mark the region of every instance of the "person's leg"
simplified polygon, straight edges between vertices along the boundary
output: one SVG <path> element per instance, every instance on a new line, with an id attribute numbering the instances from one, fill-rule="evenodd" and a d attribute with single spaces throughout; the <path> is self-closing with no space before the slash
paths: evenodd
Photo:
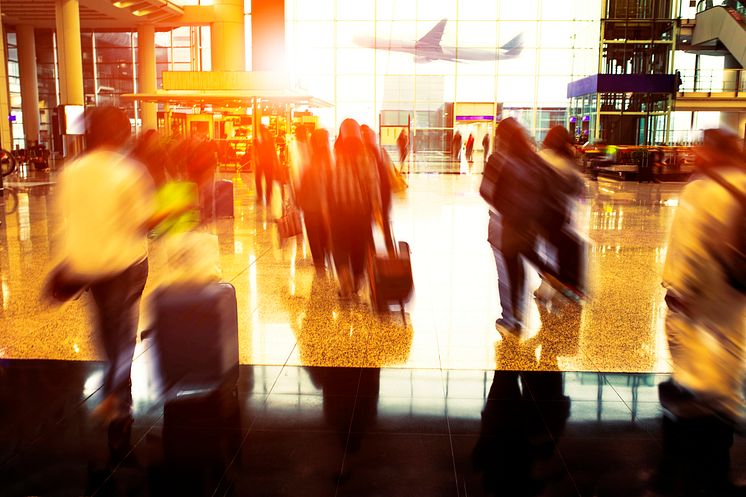
<path id="1" fill-rule="evenodd" d="M 511 326 L 514 321 L 513 307 L 511 302 L 510 281 L 506 262 L 501 251 L 495 247 L 491 245 L 496 265 L 498 281 L 498 291 L 499 299 L 502 310 L 502 319 Z"/>
<path id="2" fill-rule="evenodd" d="M 264 191 L 263 187 L 264 171 L 261 164 L 258 160 L 255 165 L 255 169 L 254 173 L 256 193 L 257 197 L 257 203 L 261 204 L 264 200 Z"/>
<path id="3" fill-rule="evenodd" d="M 325 236 L 320 216 L 314 213 L 306 212 L 304 215 L 304 220 L 306 229 L 306 233 L 314 265 L 318 269 L 323 269 L 325 266 L 324 235 Z"/>
<path id="4" fill-rule="evenodd" d="M 120 410 L 129 409 L 131 402 L 130 375 L 136 340 L 140 300 L 147 278 L 148 266 L 147 260 L 129 268 L 121 274 L 91 286 L 91 292 L 97 312 L 98 331 L 108 362 L 104 382 L 104 394 L 116 400 L 116 407 Z"/>
<path id="5" fill-rule="evenodd" d="M 359 221 L 354 230 L 355 234 L 353 238 L 350 257 L 353 281 L 353 288 L 354 292 L 359 291 L 365 276 L 367 258 L 369 248 L 372 242 L 372 237 L 370 220 Z"/>

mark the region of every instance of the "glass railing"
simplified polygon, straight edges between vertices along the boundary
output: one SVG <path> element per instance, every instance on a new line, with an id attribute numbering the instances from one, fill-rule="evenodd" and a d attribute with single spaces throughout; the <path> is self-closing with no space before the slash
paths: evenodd
<path id="1" fill-rule="evenodd" d="M 738 0 L 700 0 L 697 5 L 697 13 L 701 12 L 710 8 L 720 6 L 727 7 L 731 8 L 744 15 L 746 15 L 746 5 Z"/>
<path id="2" fill-rule="evenodd" d="M 678 89 L 679 92 L 711 92 L 715 93 L 728 92 L 746 93 L 746 69 L 728 69 L 724 70 L 684 70 L 680 71 L 681 79 L 681 84 Z"/>

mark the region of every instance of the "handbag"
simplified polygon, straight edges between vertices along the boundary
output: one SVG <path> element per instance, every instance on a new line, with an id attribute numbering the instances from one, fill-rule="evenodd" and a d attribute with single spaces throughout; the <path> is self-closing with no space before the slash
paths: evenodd
<path id="1" fill-rule="evenodd" d="M 95 281 L 78 277 L 72 275 L 67 264 L 63 261 L 51 270 L 46 280 L 42 289 L 42 297 L 51 303 L 58 304 L 62 304 L 69 301 L 78 299 Z"/>
<path id="2" fill-rule="evenodd" d="M 278 230 L 281 239 L 286 239 L 298 235 L 302 233 L 302 225 L 300 213 L 295 205 L 291 203 L 287 203 L 285 206 L 283 215 L 278 220 Z"/>

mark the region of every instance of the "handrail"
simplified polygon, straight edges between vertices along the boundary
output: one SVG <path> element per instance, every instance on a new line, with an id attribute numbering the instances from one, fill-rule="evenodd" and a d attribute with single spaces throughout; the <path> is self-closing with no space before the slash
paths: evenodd
<path id="1" fill-rule="evenodd" d="M 676 91 L 685 93 L 692 92 L 707 92 L 711 93 L 730 92 L 746 94 L 746 69 L 718 69 L 708 70 L 704 69 L 696 70 L 685 70 L 680 70 L 681 84 Z"/>

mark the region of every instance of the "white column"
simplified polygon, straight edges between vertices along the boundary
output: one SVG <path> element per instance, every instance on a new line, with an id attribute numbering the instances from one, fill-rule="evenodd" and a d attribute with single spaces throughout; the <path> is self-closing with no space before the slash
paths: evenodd
<path id="1" fill-rule="evenodd" d="M 24 133 L 27 146 L 38 143 L 39 139 L 39 99 L 34 29 L 32 25 L 17 25 L 19 65 Z"/>
<path id="2" fill-rule="evenodd" d="M 213 71 L 245 71 L 245 55 L 244 6 L 244 0 L 214 0 L 213 5 L 216 20 L 211 26 L 211 62 Z"/>
<path id="3" fill-rule="evenodd" d="M 82 65 L 82 56 L 79 11 L 79 5 L 78 0 L 56 0 L 57 16 L 58 60 L 64 61 L 64 71 L 61 71 L 60 80 L 62 104 L 79 105 L 84 105 L 84 99 Z"/>
<path id="4" fill-rule="evenodd" d="M 64 37 L 62 34 L 64 30 L 63 23 L 62 2 L 58 0 L 55 3 L 55 34 L 56 52 L 59 88 L 59 100 L 56 104 L 61 104 L 67 102 L 66 88 L 61 82 L 66 81 L 66 77 L 64 53 Z"/>
<path id="5" fill-rule="evenodd" d="M 143 24 L 138 26 L 138 48 L 137 52 L 138 88 L 138 93 L 155 93 L 156 87 L 155 29 L 153 24 Z M 142 132 L 152 129 L 157 129 L 157 104 L 153 102 L 141 102 L 141 106 Z"/>

